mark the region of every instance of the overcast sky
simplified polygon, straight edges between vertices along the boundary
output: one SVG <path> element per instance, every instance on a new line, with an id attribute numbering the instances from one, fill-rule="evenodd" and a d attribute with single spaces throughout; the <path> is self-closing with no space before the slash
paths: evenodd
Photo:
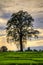
<path id="1" fill-rule="evenodd" d="M 41 33 L 40 34 L 40 41 L 38 40 L 40 43 L 40 45 L 43 45 L 43 0 L 0 0 L 0 37 L 5 35 L 5 30 L 6 24 L 12 13 L 16 12 L 20 10 L 22 10 L 26 11 L 30 14 L 31 14 L 34 19 L 34 27 L 38 29 Z M 36 44 L 36 45 L 38 44 L 39 45 L 38 41 L 37 44 L 36 41 L 33 45 L 31 43 L 30 47 L 32 45 L 32 46 Z M 1 43 L 1 42 L 0 41 L 0 43 Z"/>
<path id="2" fill-rule="evenodd" d="M 25 10 L 29 12 L 29 15 L 30 13 L 33 17 L 35 21 L 36 22 L 34 22 L 36 27 L 41 28 L 43 28 L 43 0 L 0 0 L 0 29 L 4 29 L 4 25 L 5 26 L 8 19 L 10 18 L 11 14 L 15 12 L 20 10 L 24 10 L 25 12 Z"/>

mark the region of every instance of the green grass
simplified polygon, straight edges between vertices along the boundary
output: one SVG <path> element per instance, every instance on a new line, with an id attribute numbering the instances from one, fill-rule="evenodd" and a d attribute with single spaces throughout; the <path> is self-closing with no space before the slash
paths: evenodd
<path id="1" fill-rule="evenodd" d="M 0 52 L 0 65 L 43 65 L 43 52 Z"/>

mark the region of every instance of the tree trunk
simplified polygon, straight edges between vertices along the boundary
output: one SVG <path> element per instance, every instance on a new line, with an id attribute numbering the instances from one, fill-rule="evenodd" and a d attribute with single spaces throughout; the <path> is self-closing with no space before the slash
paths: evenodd
<path id="1" fill-rule="evenodd" d="M 23 47 L 22 40 L 22 33 L 20 31 L 20 51 L 23 51 Z"/>

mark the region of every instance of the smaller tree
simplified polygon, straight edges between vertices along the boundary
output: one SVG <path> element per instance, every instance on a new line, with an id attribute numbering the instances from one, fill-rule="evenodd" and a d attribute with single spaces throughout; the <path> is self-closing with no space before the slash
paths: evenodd
<path id="1" fill-rule="evenodd" d="M 31 50 L 29 46 L 25 51 L 30 51 Z"/>
<path id="2" fill-rule="evenodd" d="M 32 51 L 36 52 L 39 51 L 35 49 Z"/>
<path id="3" fill-rule="evenodd" d="M 2 52 L 6 52 L 8 50 L 6 46 L 2 46 L 1 49 Z"/>
<path id="4" fill-rule="evenodd" d="M 30 47 L 28 47 L 28 51 L 30 51 Z"/>

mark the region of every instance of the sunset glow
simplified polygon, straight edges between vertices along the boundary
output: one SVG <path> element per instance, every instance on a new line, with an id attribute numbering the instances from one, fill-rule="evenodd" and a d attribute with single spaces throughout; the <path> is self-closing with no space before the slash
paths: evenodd
<path id="1" fill-rule="evenodd" d="M 11 14 L 20 10 L 22 10 L 26 11 L 30 14 L 31 14 L 34 19 L 34 23 L 32 24 L 34 24 L 34 28 L 40 31 L 39 38 L 36 40 L 30 40 L 32 41 L 28 40 L 27 41 L 26 47 L 40 46 L 43 46 L 43 0 L 0 0 L 0 47 L 3 46 L 7 46 L 8 50 L 17 50 L 17 48 L 16 44 L 12 43 L 12 44 L 7 43 L 6 38 L 6 31 L 5 27 L 6 29 L 6 24 L 8 20 L 11 16 Z"/>

